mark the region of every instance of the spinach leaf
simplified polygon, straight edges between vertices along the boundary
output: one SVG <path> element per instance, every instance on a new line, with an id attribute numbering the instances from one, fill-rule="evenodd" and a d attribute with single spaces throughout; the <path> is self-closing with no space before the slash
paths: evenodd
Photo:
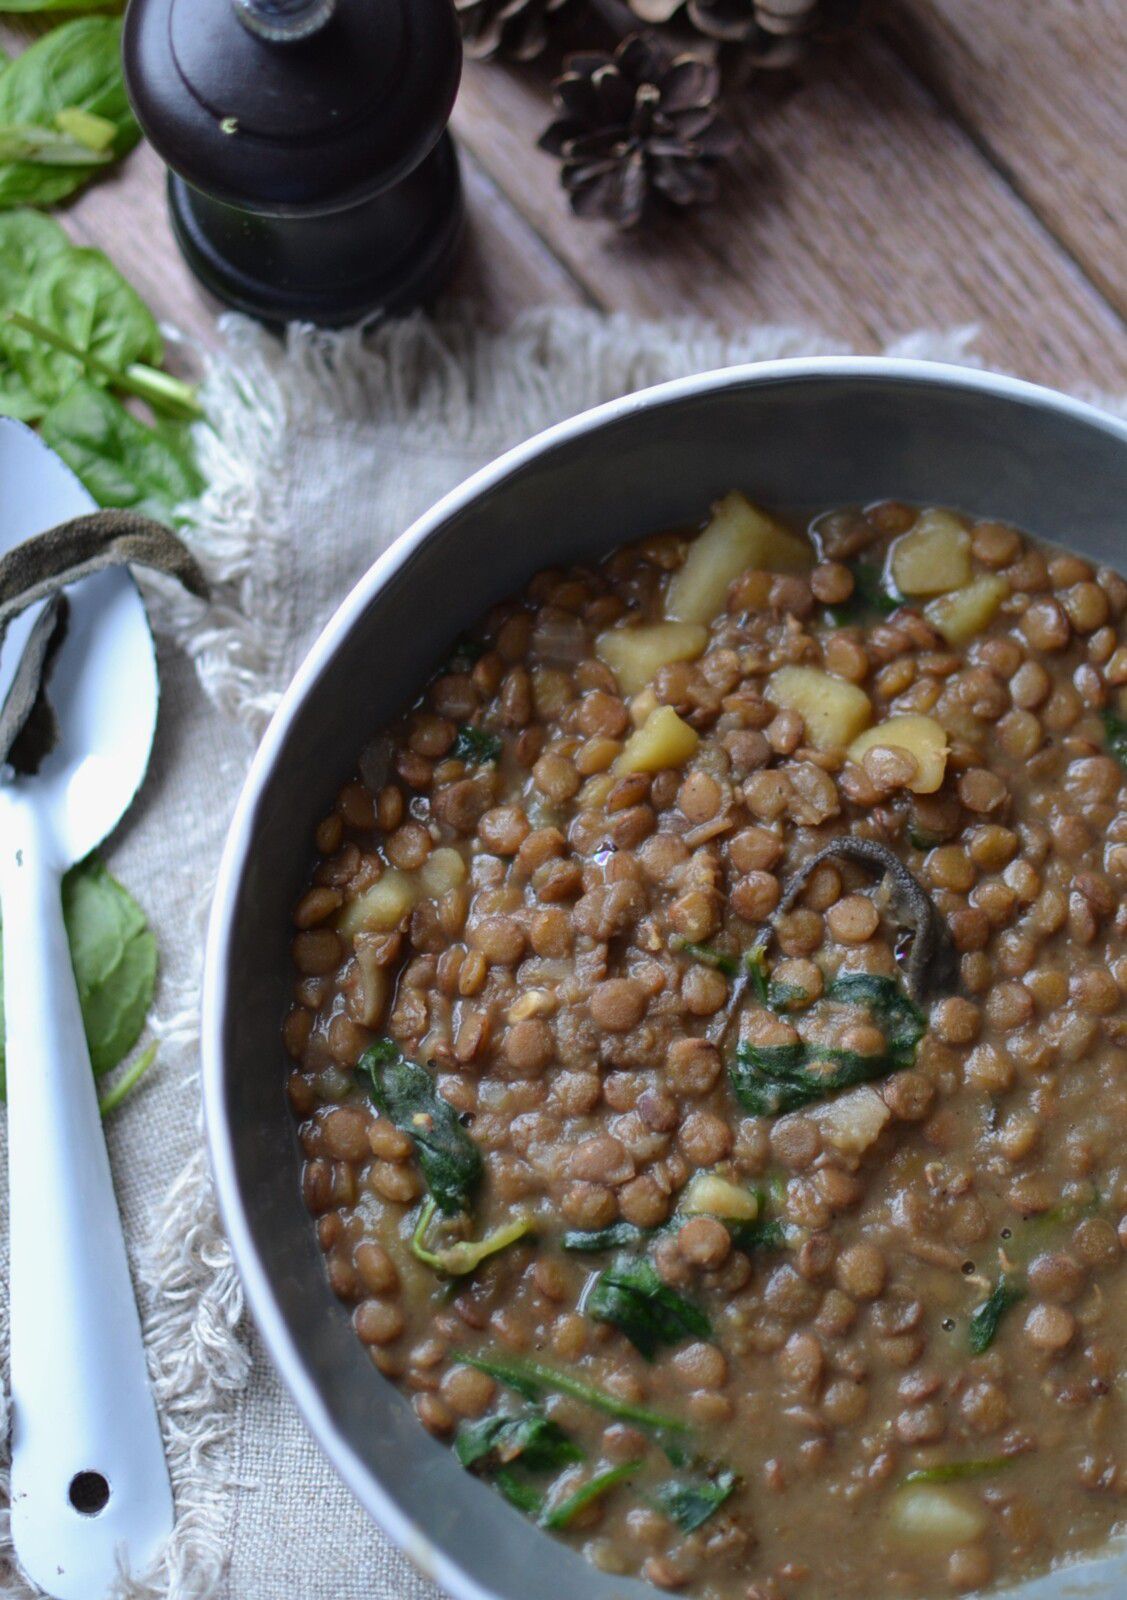
<path id="1" fill-rule="evenodd" d="M 754 1220 L 720 1219 L 727 1228 L 733 1243 L 738 1249 L 748 1252 L 759 1249 L 783 1249 L 786 1245 L 785 1225 L 778 1219 L 761 1216 Z"/>
<path id="2" fill-rule="evenodd" d="M 534 1410 L 520 1415 L 495 1415 L 460 1423 L 453 1445 L 455 1455 L 463 1467 L 487 1471 L 509 1465 L 517 1460 L 528 1470 L 550 1470 L 581 1460 L 584 1454 L 557 1423 Z"/>
<path id="3" fill-rule="evenodd" d="M 461 727 L 449 753 L 452 758 L 461 760 L 468 765 L 477 765 L 498 762 L 503 749 L 503 742 L 499 735 L 467 724 Z"/>
<path id="4" fill-rule="evenodd" d="M 927 1022 L 924 1015 L 892 977 L 863 973 L 845 973 L 836 977 L 826 990 L 826 998 L 833 1002 L 866 1005 L 885 1035 L 887 1050 L 896 1067 L 909 1066 L 914 1062 L 916 1050 L 927 1029 Z"/>
<path id="5" fill-rule="evenodd" d="M 733 1087 L 740 1104 L 755 1115 L 776 1116 L 825 1099 L 843 1090 L 913 1065 L 919 1042 L 926 1030 L 926 1019 L 893 978 L 861 973 L 839 975 L 827 988 L 825 998 L 834 1003 L 864 1005 L 879 1026 L 886 1042 L 884 1050 L 870 1055 L 801 1041 L 771 1047 L 745 1043 L 738 1046 L 730 1071 Z"/>
<path id="6" fill-rule="evenodd" d="M 134 418 L 116 399 L 90 384 L 79 381 L 43 418 L 41 432 L 45 441 L 60 455 L 101 506 L 128 508 L 173 524 L 177 508 L 203 490 L 203 479 L 194 462 L 187 432 L 170 428 L 158 430 Z"/>
<path id="7" fill-rule="evenodd" d="M 407 1059 L 390 1039 L 378 1039 L 360 1058 L 358 1068 L 378 1109 L 398 1128 L 412 1138 L 424 1178 L 439 1209 L 449 1216 L 470 1210 L 484 1171 L 480 1151 L 462 1126 L 453 1107 L 438 1094 L 431 1076 L 423 1067 Z"/>
<path id="8" fill-rule="evenodd" d="M 634 1423 L 659 1437 L 689 1433 L 689 1425 L 677 1419 L 619 1399 L 576 1377 L 572 1374 L 536 1361 L 518 1357 L 490 1358 L 454 1350 L 450 1360 L 470 1366 L 489 1375 L 527 1400 L 538 1402 L 547 1391 L 565 1394 L 609 1416 Z"/>
<path id="9" fill-rule="evenodd" d="M 729 1498 L 737 1486 L 738 1477 L 731 1469 L 723 1468 L 711 1474 L 700 1473 L 664 1484 L 655 1491 L 654 1497 L 659 1505 L 684 1533 L 691 1533 L 703 1525 Z"/>
<path id="10" fill-rule="evenodd" d="M 533 1231 L 534 1223 L 530 1215 L 519 1216 L 491 1231 L 479 1240 L 462 1240 L 434 1249 L 427 1247 L 425 1240 L 436 1209 L 436 1200 L 431 1195 L 422 1207 L 410 1242 L 412 1253 L 425 1264 L 448 1276 L 460 1276 L 472 1273 L 490 1256 L 501 1251 Z"/>
<path id="11" fill-rule="evenodd" d="M 11 14 L 26 14 L 57 11 L 77 12 L 84 11 L 119 11 L 123 9 L 123 0 L 0 0 L 0 13 Z"/>
<path id="12" fill-rule="evenodd" d="M 1104 726 L 1106 746 L 1109 752 L 1122 766 L 1127 767 L 1127 721 L 1108 708 L 1101 713 L 1101 721 Z"/>
<path id="13" fill-rule="evenodd" d="M 987 1299 L 973 1310 L 968 1327 L 968 1341 L 972 1350 L 977 1354 L 985 1351 L 994 1342 L 1003 1315 L 1023 1298 L 1024 1292 L 1020 1286 L 1003 1276 Z"/>
<path id="14" fill-rule="evenodd" d="M 50 218 L 29 210 L 18 210 L 7 213 L 0 212 L 0 305 L 11 306 L 25 293 L 29 284 L 46 266 L 53 257 L 68 253 L 73 248 L 62 228 Z M 0 344 L 0 414 L 27 421 L 34 420 L 42 414 L 42 404 L 16 369 L 3 359 Z"/>
<path id="15" fill-rule="evenodd" d="M 137 293 L 99 250 L 72 249 L 50 257 L 28 282 L 13 310 L 19 315 L 0 326 L 0 352 L 19 377 L 28 392 L 40 402 L 41 414 L 69 391 L 80 378 L 103 385 L 139 362 L 156 366 L 163 360 L 163 342 L 154 318 Z"/>
<path id="16" fill-rule="evenodd" d="M 455 644 L 450 656 L 442 669 L 445 674 L 467 674 L 487 650 L 484 642 L 461 638 Z"/>
<path id="17" fill-rule="evenodd" d="M 613 1325 L 622 1332 L 647 1360 L 652 1360 L 663 1345 L 676 1344 L 689 1337 L 709 1339 L 712 1330 L 708 1317 L 700 1308 L 665 1284 L 650 1260 L 622 1261 L 600 1273 L 587 1299 L 586 1310 L 594 1320 Z"/>
<path id="18" fill-rule="evenodd" d="M 94 1074 L 106 1073 L 126 1057 L 141 1033 L 155 987 L 157 956 L 155 939 L 139 906 L 95 855 L 70 870 L 63 882 L 63 913 Z M 3 1044 L 2 960 L 0 952 L 0 1098 L 4 1097 L 5 1054 Z"/>
<path id="19" fill-rule="evenodd" d="M 0 71 L 0 124 L 56 129 L 58 115 L 71 109 L 87 112 L 112 124 L 114 135 L 110 148 L 114 157 L 125 155 L 140 135 L 125 92 L 120 56 L 121 22 L 118 18 L 88 17 L 67 22 L 44 35 Z M 46 166 L 34 162 L 12 160 L 0 162 L 0 207 L 54 204 L 71 194 L 97 170 L 86 164 Z"/>
<path id="20" fill-rule="evenodd" d="M 694 942 L 684 938 L 674 938 L 669 947 L 676 953 L 684 954 L 699 962 L 722 972 L 729 976 L 734 976 L 739 972 L 740 963 L 737 957 L 704 944 Z"/>
<path id="21" fill-rule="evenodd" d="M 31 279 L 39 274 L 53 258 L 66 254 L 74 248 L 62 227 L 50 217 L 35 211 L 24 209 L 0 213 L 0 304 L 11 305 L 22 295 Z"/>
<path id="22" fill-rule="evenodd" d="M 540 1520 L 541 1526 L 552 1531 L 560 1531 L 568 1528 L 581 1511 L 607 1494 L 610 1490 L 633 1476 L 643 1464 L 639 1459 L 600 1471 L 578 1489 L 541 1515 Z"/>
<path id="23" fill-rule="evenodd" d="M 526 1515 L 538 1517 L 543 1509 L 545 1498 L 542 1492 L 529 1483 L 523 1482 L 511 1469 L 503 1468 L 497 1471 L 493 1480 L 496 1487 L 509 1503 Z"/>
<path id="24" fill-rule="evenodd" d="M 808 1000 L 807 990 L 801 986 L 778 981 L 771 979 L 768 986 L 767 1003 L 770 1009 L 779 1012 L 802 1008 Z"/>
<path id="25" fill-rule="evenodd" d="M 565 1251 L 580 1253 L 594 1253 L 615 1249 L 636 1247 L 649 1237 L 650 1231 L 629 1223 L 620 1221 L 598 1230 L 569 1230 L 562 1235 L 561 1244 Z"/>
<path id="26" fill-rule="evenodd" d="M 873 563 L 856 560 L 846 564 L 854 578 L 854 590 L 848 599 L 828 609 L 827 618 L 835 626 L 844 626 L 875 614 L 890 615 L 904 601 L 888 589 L 882 569 Z"/>

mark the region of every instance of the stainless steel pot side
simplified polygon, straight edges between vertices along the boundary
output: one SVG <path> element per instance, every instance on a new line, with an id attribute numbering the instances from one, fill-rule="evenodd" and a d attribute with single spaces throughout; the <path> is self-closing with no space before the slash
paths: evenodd
<path id="1" fill-rule="evenodd" d="M 289 914 L 308 867 L 311 830 L 351 771 L 363 742 L 416 695 L 461 628 L 543 566 L 598 557 L 623 541 L 699 517 L 712 498 L 736 485 L 767 504 L 823 506 L 889 497 L 948 504 L 1005 520 L 1097 559 L 1127 567 L 1127 426 L 1089 407 L 1015 380 L 937 364 L 835 357 L 737 367 L 665 384 L 582 414 L 514 449 L 437 503 L 370 569 L 329 622 L 289 689 L 253 763 L 226 843 L 207 941 L 202 1050 L 207 1133 L 222 1213 L 258 1329 L 316 1440 L 367 1511 L 420 1566 L 458 1600 L 653 1600 L 649 1586 L 599 1573 L 532 1525 L 457 1466 L 449 1451 L 427 1436 L 400 1394 L 376 1373 L 329 1286 L 299 1185 L 300 1156 L 286 1096 L 279 1030 L 289 993 Z M 1127 1593 L 1127 1543 L 1112 1553 L 1009 1591 L 1014 1600 L 1112 1600 Z M 752 1517 L 771 1515 L 753 1496 Z"/>

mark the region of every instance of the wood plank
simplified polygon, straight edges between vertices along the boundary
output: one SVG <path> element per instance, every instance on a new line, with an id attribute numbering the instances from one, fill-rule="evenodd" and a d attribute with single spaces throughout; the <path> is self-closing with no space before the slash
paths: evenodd
<path id="1" fill-rule="evenodd" d="M 981 322 L 980 355 L 990 364 L 1058 385 L 1123 386 L 1127 355 L 1127 331 L 1107 303 L 883 40 L 869 35 L 837 54 L 790 97 L 753 99 L 748 107 L 749 145 L 734 162 L 720 205 L 634 238 L 572 218 L 554 181 L 554 163 L 531 148 L 550 115 L 543 76 L 491 66 L 468 67 L 454 120 L 458 133 L 499 185 L 600 304 L 645 315 L 704 314 L 729 325 L 747 320 L 798 323 L 870 350 L 913 330 Z"/>
<path id="2" fill-rule="evenodd" d="M 460 152 L 467 209 L 467 233 L 459 261 L 447 292 L 448 298 L 469 303 L 493 326 L 502 326 L 523 309 L 546 304 L 578 305 L 593 304 L 590 296 L 501 191 L 468 150 Z"/>
<path id="3" fill-rule="evenodd" d="M 1054 4 L 1007 4 L 994 0 L 900 0 L 890 9 L 886 31 L 900 54 L 952 111 L 1121 313 L 1127 314 L 1127 9 L 1122 0 L 1059 0 Z"/>

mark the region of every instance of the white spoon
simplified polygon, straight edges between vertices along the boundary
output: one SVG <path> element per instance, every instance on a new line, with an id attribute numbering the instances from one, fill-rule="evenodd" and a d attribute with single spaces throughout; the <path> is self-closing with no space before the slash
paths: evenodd
<path id="1" fill-rule="evenodd" d="M 57 1600 L 101 1600 L 123 1563 L 138 1573 L 158 1554 L 173 1525 L 172 1499 L 62 915 L 60 889 L 63 873 L 102 841 L 126 811 L 145 774 L 156 720 L 158 685 L 153 644 L 141 598 L 127 571 L 112 568 L 68 587 L 69 624 L 48 685 L 61 736 L 34 778 L 0 768 L 0 904 L 2 908 L 10 1179 L 11 1529 L 17 1556 L 26 1574 Z M 95 510 L 91 498 L 60 460 L 27 427 L 0 420 L 0 552 L 59 522 Z M 6 693 L 39 606 L 13 621 L 0 656 L 0 703 Z"/>

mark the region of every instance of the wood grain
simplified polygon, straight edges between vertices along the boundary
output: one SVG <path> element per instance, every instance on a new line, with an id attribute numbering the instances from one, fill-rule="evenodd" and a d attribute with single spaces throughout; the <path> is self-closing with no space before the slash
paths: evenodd
<path id="1" fill-rule="evenodd" d="M 1127 314 L 1127 4 L 1122 0 L 1051 0 L 1047 3 L 1007 4 L 999 0 L 896 0 L 887 29 L 901 55 L 960 122 L 1122 314 Z"/>
<path id="2" fill-rule="evenodd" d="M 738 157 L 721 206 L 634 240 L 570 218 L 546 156 L 529 156 L 529 146 L 548 117 L 543 84 L 535 75 L 485 67 L 468 69 L 455 119 L 461 137 L 498 184 L 600 304 L 647 314 L 699 313 L 730 324 L 746 319 L 803 323 L 870 350 L 919 327 L 981 323 L 980 353 L 989 363 L 1055 384 L 1123 385 L 1127 371 L 1127 336 L 1119 319 L 1041 222 L 881 39 L 861 40 L 788 97 L 748 102 L 747 123 L 754 143 Z"/>
<path id="3" fill-rule="evenodd" d="M 748 321 L 798 324 L 870 351 L 914 329 L 979 324 L 978 354 L 990 364 L 1067 387 L 1127 388 L 1127 258 L 1125 254 L 1127 7 L 1122 0 L 898 0 L 886 30 L 834 55 L 790 94 L 753 85 L 739 114 L 749 134 L 717 207 L 632 238 L 572 218 L 557 184 L 556 166 L 533 145 L 552 112 L 546 72 L 493 66 L 468 66 L 454 122 L 462 141 L 470 227 L 451 291 L 497 323 L 534 304 L 589 304 L 649 316 L 704 315 L 729 326 Z M 206 347 L 215 344 L 218 307 L 194 282 L 180 258 L 168 227 L 161 163 L 143 146 L 114 175 L 92 186 L 61 214 L 75 238 L 106 250 L 163 319 Z M 15 49 L 54 18 L 0 23 L 0 42 Z"/>

